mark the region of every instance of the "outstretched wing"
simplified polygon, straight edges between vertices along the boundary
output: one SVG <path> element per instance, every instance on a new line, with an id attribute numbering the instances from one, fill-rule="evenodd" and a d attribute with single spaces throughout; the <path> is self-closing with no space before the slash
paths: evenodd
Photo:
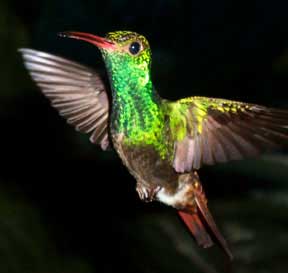
<path id="1" fill-rule="evenodd" d="M 23 49 L 18 50 L 22 53 L 25 65 L 34 81 L 36 82 L 46 97 L 50 99 L 53 106 L 59 111 L 60 115 L 66 118 L 68 123 L 74 125 L 78 131 L 91 134 L 90 139 L 92 143 L 100 144 L 102 149 L 106 150 L 109 144 L 108 133 L 108 124 L 109 106 L 108 99 L 104 84 L 98 74 L 91 69 L 66 59 L 42 52 L 30 49 Z"/>
<path id="2" fill-rule="evenodd" d="M 236 160 L 257 155 L 261 152 L 279 148 L 283 145 L 288 144 L 288 111 L 269 108 L 262 106 L 220 99 L 200 97 L 192 97 L 173 102 L 168 103 L 170 132 L 174 143 L 173 166 L 177 172 L 186 172 L 200 168 L 202 164 L 206 164 L 211 165 L 220 162 L 226 162 L 232 160 Z"/>

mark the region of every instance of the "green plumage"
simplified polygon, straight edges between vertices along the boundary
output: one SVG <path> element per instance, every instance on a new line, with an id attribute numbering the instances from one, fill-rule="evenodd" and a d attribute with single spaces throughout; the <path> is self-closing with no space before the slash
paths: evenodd
<path id="1" fill-rule="evenodd" d="M 206 198 L 196 171 L 204 164 L 212 164 L 254 156 L 261 152 L 287 146 L 288 138 L 288 111 L 273 109 L 258 105 L 213 98 L 193 97 L 172 101 L 160 98 L 151 81 L 151 52 L 149 44 L 145 37 L 136 33 L 127 31 L 110 32 L 103 38 L 90 34 L 75 32 L 66 32 L 64 36 L 84 40 L 94 44 L 101 50 L 109 76 L 112 93 L 111 103 L 106 93 L 107 89 L 97 72 L 71 61 L 45 53 L 29 49 L 21 49 L 25 64 L 31 75 L 43 92 L 51 101 L 53 106 L 73 125 L 81 132 L 90 133 L 92 142 L 100 145 L 105 150 L 112 143 L 124 163 L 137 182 L 137 190 L 141 199 L 148 201 L 157 200 L 174 207 L 180 211 L 180 215 L 200 246 L 210 247 L 214 237 L 230 257 L 232 256 L 208 209 Z"/>
<path id="2" fill-rule="evenodd" d="M 122 32 L 113 32 L 106 36 L 116 42 L 120 49 L 114 52 L 102 51 L 111 82 L 113 103 L 112 101 L 111 129 L 116 134 L 124 134 L 124 143 L 129 146 L 133 145 L 138 146 L 148 145 L 154 147 L 161 157 L 167 157 L 168 151 L 164 129 L 165 125 L 164 114 L 161 103 L 161 100 L 155 91 L 151 79 L 150 71 L 151 63 L 151 52 L 148 42 L 144 37 L 131 32 L 125 32 L 124 37 Z M 133 56 L 126 51 L 132 41 L 136 39 L 141 43 L 142 50 L 137 56 Z"/>
<path id="3" fill-rule="evenodd" d="M 256 154 L 263 149 L 258 150 L 258 142 L 265 142 L 264 150 L 278 143 L 270 139 L 281 139 L 279 132 L 282 128 L 286 134 L 281 137 L 286 138 L 288 129 L 283 127 L 286 123 L 286 111 L 278 121 L 279 125 L 274 126 L 273 130 L 268 131 L 268 127 L 272 127 L 272 119 L 278 115 L 272 110 L 260 106 L 221 99 L 198 97 L 192 97 L 173 102 L 161 99 L 155 90 L 151 81 L 151 51 L 147 40 L 142 36 L 132 32 L 114 32 L 107 35 L 107 38 L 117 44 L 118 49 L 111 51 L 101 49 L 111 81 L 113 101 L 112 114 L 112 132 L 124 134 L 123 143 L 129 146 L 148 146 L 156 151 L 162 160 L 167 160 L 172 164 L 178 161 L 177 156 L 183 162 L 175 165 L 177 171 L 190 171 L 194 169 L 199 169 L 202 163 L 211 164 L 245 157 Z M 128 48 L 133 41 L 141 42 L 141 50 L 135 57 L 129 53 Z M 252 126 L 254 118 L 258 118 L 266 128 L 260 128 L 256 123 Z M 245 127 L 250 124 L 257 132 Z"/>

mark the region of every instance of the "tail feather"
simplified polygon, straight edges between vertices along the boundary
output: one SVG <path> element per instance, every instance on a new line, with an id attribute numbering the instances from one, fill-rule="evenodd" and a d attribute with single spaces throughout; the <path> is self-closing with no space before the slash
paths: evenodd
<path id="1" fill-rule="evenodd" d="M 197 211 L 189 213 L 190 212 L 178 210 L 178 213 L 195 239 L 198 245 L 204 248 L 209 248 L 214 244 L 213 241 L 218 243 L 224 251 L 231 261 L 233 260 L 233 256 L 230 250 L 226 241 L 220 232 L 206 204 L 201 198 L 195 197 L 196 202 L 197 206 Z"/>
<path id="2" fill-rule="evenodd" d="M 233 260 L 233 255 L 230 250 L 226 241 L 219 230 L 207 206 L 205 202 L 203 202 L 202 198 L 195 197 L 197 198 L 195 198 L 197 206 L 200 211 L 200 212 L 203 217 L 205 222 L 208 226 L 218 243 L 222 248 L 230 259 L 231 260 Z"/>
<path id="3" fill-rule="evenodd" d="M 199 246 L 201 246 L 204 248 L 208 248 L 212 246 L 213 242 L 209 234 L 208 234 L 199 217 L 196 213 L 192 214 L 187 213 L 183 211 L 178 211 L 178 213 L 187 227 L 194 237 Z"/>

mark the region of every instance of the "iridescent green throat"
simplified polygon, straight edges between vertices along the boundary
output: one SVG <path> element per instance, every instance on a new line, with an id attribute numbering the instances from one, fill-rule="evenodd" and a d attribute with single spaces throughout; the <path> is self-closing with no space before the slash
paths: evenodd
<path id="1" fill-rule="evenodd" d="M 153 145 L 159 153 L 164 157 L 166 153 L 165 149 L 164 130 L 164 116 L 161 107 L 161 100 L 154 89 L 150 75 L 150 55 L 144 55 L 137 59 L 127 54 L 110 53 L 106 55 L 103 54 L 110 79 L 112 89 L 113 105 L 113 109 L 111 119 L 112 129 L 118 133 L 124 133 L 126 144 L 137 145 Z"/>

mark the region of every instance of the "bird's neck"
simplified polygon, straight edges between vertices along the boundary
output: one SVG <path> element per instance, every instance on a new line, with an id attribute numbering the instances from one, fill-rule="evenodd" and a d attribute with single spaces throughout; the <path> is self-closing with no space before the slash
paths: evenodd
<path id="1" fill-rule="evenodd" d="M 131 61 L 131 57 L 122 57 L 104 54 L 105 63 L 109 75 L 112 92 L 112 110 L 110 124 L 112 133 L 120 134 L 124 136 L 124 140 L 126 145 L 152 146 L 163 158 L 167 155 L 167 151 L 164 129 L 165 124 L 164 117 L 163 104 L 162 100 L 153 87 L 150 75 L 150 57 L 136 62 Z"/>
<path id="2" fill-rule="evenodd" d="M 152 141 L 147 138 L 153 138 L 161 128 L 163 126 L 162 121 L 161 100 L 154 88 L 149 74 L 145 75 L 138 75 L 138 77 L 133 77 L 133 75 L 117 73 L 117 75 L 111 77 L 112 91 L 113 102 L 112 105 L 112 128 L 118 133 L 122 133 L 133 142 L 137 142 L 141 140 Z"/>

